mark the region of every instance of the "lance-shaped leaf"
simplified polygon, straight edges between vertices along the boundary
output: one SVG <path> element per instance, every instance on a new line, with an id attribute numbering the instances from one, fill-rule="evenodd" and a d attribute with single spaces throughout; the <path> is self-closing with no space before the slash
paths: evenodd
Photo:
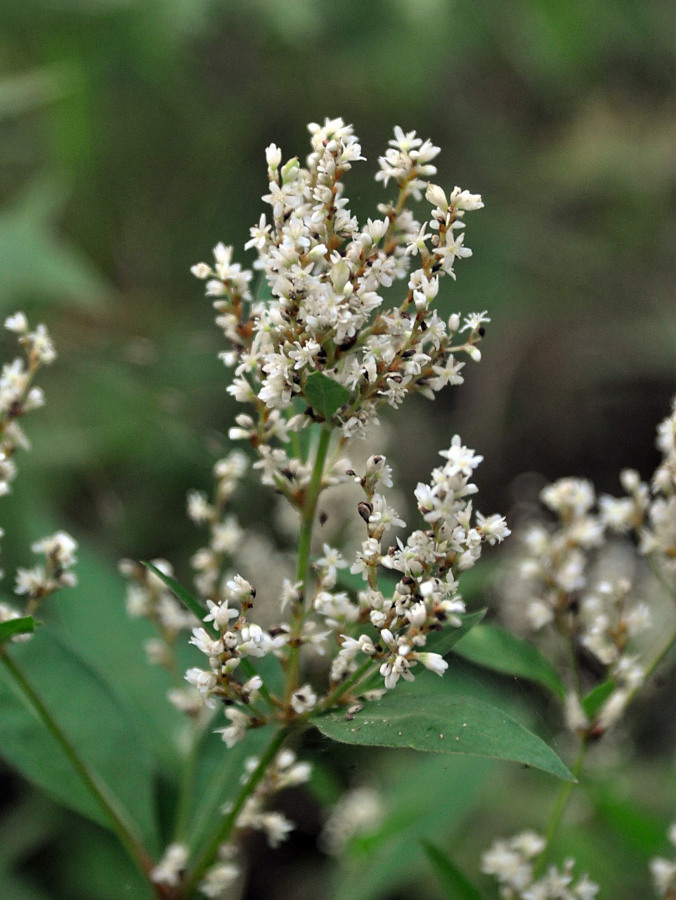
<path id="1" fill-rule="evenodd" d="M 0 623 L 0 644 L 10 639 L 16 635 L 30 633 L 34 632 L 35 622 L 32 616 L 23 616 Z"/>
<path id="2" fill-rule="evenodd" d="M 328 421 L 342 405 L 349 401 L 351 395 L 347 388 L 320 372 L 316 371 L 309 375 L 306 381 L 303 393 L 308 403 L 317 412 L 322 414 Z"/>
<path id="3" fill-rule="evenodd" d="M 471 662 L 505 674 L 513 675 L 533 681 L 547 688 L 562 700 L 565 695 L 565 688 L 556 670 L 536 647 L 505 630 L 495 625 L 481 624 L 460 640 L 455 649 L 456 654 Z"/>
<path id="4" fill-rule="evenodd" d="M 7 658 L 16 662 L 28 683 L 92 776 L 128 823 L 132 832 L 140 836 L 148 846 L 154 846 L 156 837 L 154 817 L 153 764 L 133 713 L 104 680 L 81 657 L 51 634 L 41 630 L 28 643 L 13 645 L 6 653 Z M 105 826 L 110 826 L 110 819 L 65 754 L 62 747 L 37 713 L 34 704 L 16 679 L 11 676 L 11 666 L 0 666 L 0 754 L 29 780 L 44 789 L 59 802 Z"/>
<path id="5" fill-rule="evenodd" d="M 582 700 L 582 706 L 586 716 L 590 719 L 594 719 L 607 699 L 611 696 L 617 686 L 613 679 L 607 679 L 591 690 Z"/>
<path id="6" fill-rule="evenodd" d="M 179 601 L 202 622 L 207 611 L 198 600 L 189 593 L 177 580 L 163 572 L 153 564 L 148 562 L 141 563 L 165 584 Z"/>
<path id="7" fill-rule="evenodd" d="M 440 632 L 433 632 L 429 635 L 425 646 L 425 650 L 434 652 L 445 655 L 462 639 L 466 636 L 471 629 L 478 625 L 484 617 L 486 613 L 485 609 L 476 612 L 467 614 L 460 616 L 462 622 L 460 626 L 456 627 L 446 627 Z"/>
<path id="8" fill-rule="evenodd" d="M 396 690 L 380 700 L 370 703 L 357 715 L 346 718 L 344 712 L 332 712 L 316 719 L 313 724 L 327 737 L 348 744 L 412 749 L 445 754 L 466 754 L 512 761 L 537 768 L 568 781 L 574 781 L 574 777 L 553 750 L 538 737 L 505 713 L 490 704 L 473 698 L 436 695 L 429 698 L 408 695 Z"/>

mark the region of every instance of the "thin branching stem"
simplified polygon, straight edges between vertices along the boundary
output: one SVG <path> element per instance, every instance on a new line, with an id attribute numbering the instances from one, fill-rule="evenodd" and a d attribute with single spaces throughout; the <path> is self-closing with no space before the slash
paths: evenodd
<path id="1" fill-rule="evenodd" d="M 290 733 L 291 728 L 281 727 L 273 736 L 260 758 L 257 766 L 246 779 L 228 812 L 222 820 L 196 861 L 177 896 L 177 900 L 188 900 L 191 896 L 208 868 L 213 862 L 217 855 L 219 847 L 231 837 L 237 818 L 245 804 L 265 775 L 272 762 Z"/>
<path id="2" fill-rule="evenodd" d="M 546 833 L 545 846 L 534 865 L 534 879 L 538 878 L 543 871 L 547 856 L 558 830 L 563 815 L 574 787 L 578 784 L 582 772 L 587 746 L 587 740 L 582 738 L 577 758 L 572 769 L 575 781 L 567 781 L 563 783 L 555 803 Z"/>

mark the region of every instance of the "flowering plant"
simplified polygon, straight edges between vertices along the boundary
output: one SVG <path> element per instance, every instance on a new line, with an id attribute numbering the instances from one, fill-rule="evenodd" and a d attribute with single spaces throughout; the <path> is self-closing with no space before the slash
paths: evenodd
<path id="1" fill-rule="evenodd" d="M 583 574 L 589 551 L 598 551 L 607 532 L 638 532 L 641 552 L 656 560 L 662 578 L 672 579 L 673 566 L 661 567 L 673 548 L 674 448 L 672 419 L 660 431 L 665 461 L 653 480 L 653 498 L 635 475 L 622 476 L 631 496 L 624 502 L 602 497 L 598 517 L 590 514 L 594 495 L 585 483 L 563 482 L 547 490 L 543 499 L 560 517 L 560 529 L 534 526 L 525 542 L 534 558 L 521 564 L 521 575 L 540 581 L 526 615 L 537 629 L 553 624 L 573 648 L 584 645 L 607 667 L 607 678 L 589 693 L 576 669 L 571 687 L 535 648 L 498 627 L 480 624 L 485 611 L 466 612 L 461 581 L 488 546 L 500 543 L 510 534 L 504 518 L 476 510 L 474 473 L 483 458 L 454 435 L 429 480 L 414 489 L 419 521 L 410 534 L 387 494 L 394 480 L 382 446 L 364 452 L 385 406 L 397 410 L 412 393 L 432 399 L 442 388 L 463 383 L 466 358 L 478 362 L 487 313 L 442 317 L 435 307 L 441 279 L 472 253 L 465 243 L 465 215 L 484 207 L 479 195 L 430 183 L 439 148 L 397 127 L 375 179 L 397 190 L 364 225 L 350 212 L 343 177 L 362 156 L 353 129 L 337 119 L 310 125 L 311 151 L 305 167 L 272 144 L 266 151 L 269 213 L 262 215 L 245 247 L 256 250 L 259 280 L 232 260 L 232 248 L 217 244 L 213 262 L 192 267 L 212 299 L 227 346 L 220 358 L 233 373 L 227 392 L 244 408 L 229 431 L 230 441 L 243 443 L 215 464 L 213 495 L 193 490 L 188 497 L 188 516 L 208 533 L 207 544 L 193 556 L 194 590 L 181 586 L 167 560 L 122 563 L 129 614 L 152 621 L 156 635 L 145 644 L 149 662 L 183 675 L 167 695 L 184 720 L 173 749 L 182 762 L 169 836 L 153 814 L 150 793 L 153 766 L 140 758 L 133 764 L 143 788 L 123 786 L 109 755 L 77 742 L 25 671 L 37 645 L 66 676 L 93 686 L 102 715 L 120 718 L 114 693 L 94 678 L 72 652 L 34 631 L 37 605 L 55 590 L 73 584 L 75 541 L 62 531 L 33 545 L 47 564 L 17 573 L 15 593 L 28 597 L 24 610 L 0 605 L 0 655 L 8 677 L 54 741 L 82 795 L 75 806 L 113 829 L 157 898 L 223 897 L 243 875 L 238 843 L 245 830 L 260 830 L 274 847 L 286 838 L 294 823 L 270 805 L 275 793 L 310 780 L 311 765 L 295 756 L 309 727 L 340 743 L 488 757 L 522 763 L 559 777 L 568 793 L 575 778 L 551 748 L 509 714 L 482 699 L 454 692 L 430 694 L 430 675 L 444 676 L 449 652 L 531 679 L 566 697 L 569 722 L 586 748 L 623 710 L 645 673 L 626 652 L 626 641 L 648 621 L 643 606 L 628 603 L 625 582 L 598 582 L 580 604 L 570 598 L 589 586 Z M 536 882 L 547 842 L 528 834 L 495 845 L 484 858 L 483 870 L 497 877 L 503 897 L 593 897 L 597 888 L 584 875 L 572 889 L 572 863 Z M 55 354 L 43 325 L 32 333 L 21 313 L 6 321 L 27 350 L 28 368 L 19 360 L 2 370 L 2 493 L 14 474 L 13 453 L 24 441 L 15 419 L 42 401 L 31 379 Z M 294 536 L 294 555 L 278 556 L 277 580 L 255 558 L 246 572 L 248 533 L 231 512 L 231 502 L 250 468 L 281 502 L 280 515 Z M 326 848 L 341 845 L 336 818 L 324 838 Z M 415 219 L 409 203 L 429 203 L 423 223 Z M 358 819 L 355 806 L 345 802 L 340 815 Z M 26 755 L 10 752 L 6 755 L 21 768 Z M 433 864 L 453 866 L 430 851 Z M 186 649 L 194 653 L 185 671 Z"/>

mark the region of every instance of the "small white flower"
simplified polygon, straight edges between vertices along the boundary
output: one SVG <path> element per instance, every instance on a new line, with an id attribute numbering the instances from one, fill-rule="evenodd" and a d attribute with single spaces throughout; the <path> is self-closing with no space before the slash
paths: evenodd
<path id="1" fill-rule="evenodd" d="M 306 684 L 294 692 L 291 698 L 291 706 L 294 711 L 300 715 L 313 709 L 317 701 L 317 696 L 309 684 Z"/>
<path id="2" fill-rule="evenodd" d="M 185 869 L 187 863 L 189 851 L 186 845 L 178 843 L 171 843 L 166 849 L 159 863 L 151 870 L 150 875 L 151 881 L 157 884 L 163 884 L 173 888 L 178 885 L 182 874 Z"/>
<path id="3" fill-rule="evenodd" d="M 428 669 L 437 675 L 442 676 L 448 667 L 448 663 L 443 658 L 440 654 L 431 652 L 422 652 L 416 654 L 416 658 Z"/>
<path id="4" fill-rule="evenodd" d="M 4 327 L 9 330 L 18 334 L 22 334 L 28 331 L 28 322 L 24 313 L 19 311 L 6 319 L 4 323 Z"/>

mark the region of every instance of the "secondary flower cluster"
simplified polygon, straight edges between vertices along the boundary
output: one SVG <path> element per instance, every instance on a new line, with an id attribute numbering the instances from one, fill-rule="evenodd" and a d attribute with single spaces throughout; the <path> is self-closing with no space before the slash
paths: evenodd
<path id="1" fill-rule="evenodd" d="M 35 375 L 42 366 L 51 364 L 56 357 L 54 346 L 45 326 L 41 324 L 31 332 L 25 313 L 19 312 L 5 319 L 5 329 L 16 333 L 26 358 L 17 357 L 10 363 L 4 364 L 0 376 L 0 496 L 10 492 L 10 485 L 16 476 L 16 468 L 13 457 L 18 448 L 28 449 L 30 444 L 17 420 L 28 412 L 44 405 L 44 394 L 42 389 L 32 384 Z"/>
<path id="2" fill-rule="evenodd" d="M 649 484 L 642 482 L 636 470 L 624 470 L 619 477 L 627 495 L 621 499 L 602 494 L 597 500 L 593 484 L 583 479 L 565 478 L 547 486 L 540 494 L 543 504 L 555 515 L 556 523 L 534 522 L 521 534 L 525 553 L 520 563 L 518 580 L 511 588 L 528 600 L 525 615 L 533 632 L 553 628 L 571 642 L 578 652 L 590 652 L 615 687 L 591 722 L 583 711 L 577 693 L 570 694 L 567 705 L 569 727 L 582 733 L 602 733 L 621 716 L 630 698 L 643 682 L 646 670 L 633 640 L 651 625 L 650 604 L 640 596 L 651 588 L 635 579 L 635 566 L 627 562 L 636 547 L 640 555 L 648 557 L 664 582 L 676 585 L 676 402 L 671 415 L 659 425 L 657 442 L 663 457 Z M 622 536 L 632 537 L 633 543 L 622 541 Z"/>
<path id="3" fill-rule="evenodd" d="M 404 524 L 388 506 L 384 496 L 376 489 L 379 483 L 391 485 L 385 457 L 370 457 L 365 475 L 359 480 L 367 497 L 358 507 L 366 523 L 368 535 L 351 568 L 353 574 L 360 573 L 368 587 L 359 593 L 359 608 L 353 616 L 343 615 L 343 621 L 366 620 L 378 631 L 375 640 L 367 630 L 354 637 L 343 634 L 341 649 L 331 666 L 332 683 L 338 683 L 357 669 L 356 657 L 362 655 L 378 661 L 385 688 L 392 689 L 399 679 L 413 680 L 412 667 L 418 662 L 441 676 L 448 665 L 438 653 L 423 652 L 429 635 L 446 625 L 458 627 L 465 606 L 458 592 L 457 575 L 475 564 L 481 553 L 482 544 L 502 541 L 509 533 L 504 518 L 496 515 L 487 518 L 474 511 L 471 498 L 478 489 L 469 479 L 482 458 L 463 445 L 456 434 L 449 449 L 439 453 L 448 461 L 433 471 L 430 484 L 419 483 L 415 492 L 419 511 L 428 528 L 413 531 L 404 543 L 400 540 L 384 554 L 381 548 L 381 538 L 387 526 Z M 378 571 L 380 566 L 402 574 L 389 597 L 378 589 Z"/>
<path id="4" fill-rule="evenodd" d="M 574 861 L 570 859 L 565 862 L 562 869 L 552 865 L 542 878 L 536 879 L 534 872 L 534 860 L 545 850 L 545 840 L 535 832 L 526 831 L 512 837 L 495 841 L 483 855 L 481 868 L 484 873 L 495 877 L 500 887 L 500 897 L 504 900 L 593 900 L 600 888 L 585 875 L 576 881 L 573 873 Z"/>
<path id="5" fill-rule="evenodd" d="M 321 695 L 307 683 L 292 693 L 290 705 L 296 715 L 304 715 L 321 703 L 325 709 L 333 694 L 361 667 L 379 669 L 385 689 L 392 689 L 400 678 L 411 681 L 416 662 L 441 675 L 448 665 L 438 653 L 424 651 L 429 636 L 445 627 L 460 626 L 465 606 L 458 592 L 458 575 L 475 564 L 483 544 L 501 541 L 510 533 L 502 516 L 485 517 L 474 511 L 471 498 L 478 489 L 469 479 L 482 458 L 454 438 L 449 450 L 441 451 L 447 462 L 433 471 L 430 484 L 419 484 L 416 490 L 419 509 L 427 526 L 387 549 L 380 545 L 386 527 L 403 524 L 377 487 L 391 485 L 390 470 L 383 455 L 369 458 L 364 476 L 353 475 L 363 487 L 367 499 L 358 505 L 368 533 L 350 568 L 353 574 L 360 573 L 366 585 L 354 601 L 347 590 L 336 589 L 340 571 L 349 565 L 338 550 L 326 544 L 315 566 L 318 581 L 295 644 L 311 645 L 322 652 L 339 647 L 332 661 L 327 694 Z M 238 678 L 241 663 L 272 655 L 284 660 L 292 639 L 288 622 L 266 630 L 250 620 L 256 592 L 250 583 L 237 574 L 220 585 L 220 601 L 206 600 L 209 611 L 202 626 L 194 628 L 191 642 L 208 658 L 208 669 L 192 667 L 185 677 L 211 706 L 224 702 L 228 725 L 218 730 L 229 747 L 241 740 L 251 725 L 261 723 L 256 703 L 264 682 L 258 673 L 242 681 Z M 286 584 L 281 603 L 298 603 L 299 585 Z M 389 590 L 378 584 L 381 569 L 399 572 L 399 581 L 388 580 Z M 359 697 L 370 681 L 365 677 L 354 682 L 350 695 Z"/>
<path id="6" fill-rule="evenodd" d="M 293 823 L 280 812 L 266 809 L 266 805 L 271 798 L 283 790 L 298 786 L 309 781 L 311 774 L 311 764 L 297 761 L 295 753 L 290 750 L 282 750 L 276 755 L 256 789 L 249 797 L 234 821 L 235 835 L 219 848 L 219 860 L 207 869 L 198 889 L 208 898 L 221 898 L 225 890 L 237 880 L 242 871 L 236 861 L 238 849 L 233 837 L 245 830 L 260 830 L 266 837 L 270 846 L 275 848 L 286 839 L 294 827 Z M 152 882 L 174 888 L 179 884 L 189 857 L 188 847 L 180 843 L 172 843 L 166 849 L 161 860 L 151 872 Z M 259 765 L 259 759 L 250 756 L 245 763 L 245 772 L 241 781 L 246 781 Z M 226 815 L 230 810 L 226 807 L 222 812 Z"/>
<path id="7" fill-rule="evenodd" d="M 157 629 L 158 637 L 146 640 L 145 649 L 150 664 L 161 665 L 171 670 L 175 664 L 175 652 L 178 635 L 191 629 L 196 623 L 195 616 L 184 607 L 156 574 L 144 566 L 132 560 L 124 559 L 118 563 L 119 572 L 128 580 L 126 595 L 126 608 L 129 616 L 147 618 Z M 170 563 L 163 559 L 156 559 L 151 562 L 158 570 L 169 576 L 173 576 L 173 569 Z"/>
<path id="8" fill-rule="evenodd" d="M 30 330 L 27 318 L 23 312 L 18 312 L 6 319 L 5 328 L 18 336 L 25 358 L 17 357 L 10 363 L 4 364 L 0 375 L 0 496 L 7 495 L 18 472 L 14 457 L 18 449 L 29 449 L 30 444 L 18 421 L 25 414 L 44 405 L 44 394 L 41 388 L 33 384 L 34 377 L 43 366 L 51 364 L 56 358 L 55 348 L 45 326 L 40 323 L 34 331 Z M 77 542 L 63 530 L 31 544 L 31 552 L 44 555 L 46 561 L 31 568 L 20 568 L 16 571 L 14 592 L 17 596 L 26 598 L 21 611 L 6 603 L 0 603 L 0 622 L 6 621 L 33 614 L 41 600 L 61 588 L 76 585 L 76 576 L 70 569 L 76 564 Z M 28 639 L 29 634 L 14 636 L 15 641 Z M 5 533 L 0 528 L 0 538 Z"/>

